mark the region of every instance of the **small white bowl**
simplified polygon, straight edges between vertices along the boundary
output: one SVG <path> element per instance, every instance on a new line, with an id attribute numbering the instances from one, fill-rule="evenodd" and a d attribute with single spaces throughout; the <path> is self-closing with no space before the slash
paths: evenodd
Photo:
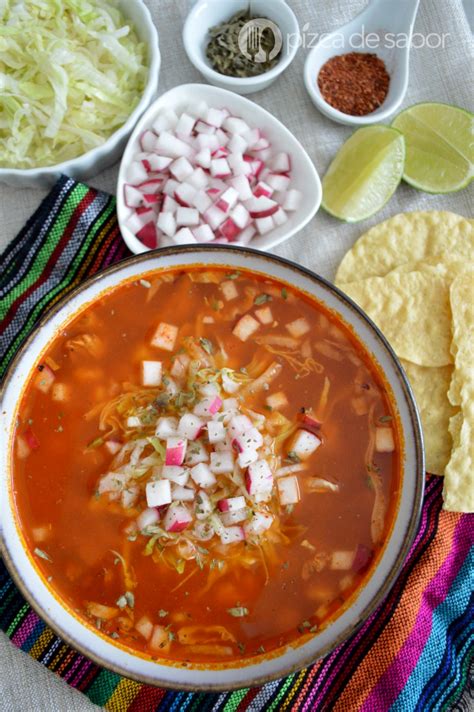
<path id="1" fill-rule="evenodd" d="M 219 108 L 226 107 L 234 114 L 244 119 L 252 127 L 261 128 L 277 151 L 288 152 L 292 159 L 292 178 L 291 187 L 300 190 L 303 195 L 302 204 L 298 211 L 291 213 L 287 222 L 268 233 L 254 238 L 248 246 L 263 250 L 268 250 L 286 240 L 300 230 L 313 218 L 321 203 L 322 193 L 320 178 L 308 154 L 289 130 L 271 114 L 253 102 L 232 92 L 203 84 L 189 84 L 176 87 L 165 93 L 152 104 L 137 124 L 127 145 L 121 162 L 117 185 L 117 212 L 119 225 L 123 239 L 131 251 L 138 254 L 149 250 L 127 227 L 126 222 L 133 211 L 124 204 L 124 186 L 126 182 L 126 171 L 136 153 L 140 152 L 139 139 L 143 131 L 150 127 L 162 109 L 173 109 L 178 113 L 191 105 L 204 101 L 210 106 Z"/>
<path id="2" fill-rule="evenodd" d="M 252 0 L 252 14 L 256 17 L 268 18 L 278 26 L 282 35 L 282 54 L 276 66 L 259 76 L 244 78 L 226 76 L 214 70 L 206 56 L 206 48 L 209 40 L 208 29 L 231 18 L 238 11 L 247 9 L 249 4 L 247 0 L 199 0 L 189 13 L 183 28 L 183 39 L 185 50 L 190 61 L 211 84 L 245 95 L 265 89 L 287 68 L 294 58 L 298 48 L 299 28 L 296 16 L 284 0 Z"/>
<path id="3" fill-rule="evenodd" d="M 148 54 L 149 72 L 147 82 L 140 101 L 124 124 L 116 131 L 101 145 L 75 158 L 55 165 L 25 169 L 0 168 L 0 181 L 14 187 L 42 187 L 54 184 L 61 174 L 80 180 L 86 180 L 100 172 L 114 163 L 120 158 L 126 142 L 137 120 L 158 94 L 158 84 L 161 61 L 158 33 L 148 9 L 142 0 L 118 0 L 117 5 L 124 15 L 133 22 L 138 36 L 148 47 Z"/>
<path id="4" fill-rule="evenodd" d="M 396 112 L 402 103 L 408 88 L 410 44 L 415 20 L 420 0 L 414 0 L 409 3 L 388 3 L 383 0 L 373 0 L 364 10 L 351 21 L 322 39 L 309 53 L 305 62 L 304 75 L 305 86 L 313 103 L 321 113 L 337 123 L 358 127 L 383 122 Z M 383 103 L 374 111 L 369 114 L 358 116 L 346 114 L 331 106 L 323 97 L 320 91 L 317 80 L 321 67 L 332 57 L 354 51 L 359 52 L 375 53 L 385 64 L 390 80 L 388 93 Z M 392 39 L 397 36 L 406 36 L 406 41 L 400 47 Z M 353 38 L 361 38 L 362 45 L 353 46 Z M 372 43 L 377 39 L 376 46 Z"/>

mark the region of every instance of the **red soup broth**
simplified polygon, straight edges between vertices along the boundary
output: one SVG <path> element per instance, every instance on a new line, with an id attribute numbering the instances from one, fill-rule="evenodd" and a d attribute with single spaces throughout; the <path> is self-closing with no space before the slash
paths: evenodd
<path id="1" fill-rule="evenodd" d="M 380 370 L 347 326 L 315 300 L 286 285 L 250 272 L 198 267 L 147 274 L 146 279 L 126 282 L 97 299 L 56 335 L 29 378 L 19 409 L 13 452 L 13 488 L 17 512 L 31 555 L 56 594 L 100 633 L 137 652 L 174 661 L 225 662 L 269 652 L 316 632 L 337 616 L 366 581 L 383 548 L 395 516 L 400 482 L 400 440 L 398 419 Z"/>

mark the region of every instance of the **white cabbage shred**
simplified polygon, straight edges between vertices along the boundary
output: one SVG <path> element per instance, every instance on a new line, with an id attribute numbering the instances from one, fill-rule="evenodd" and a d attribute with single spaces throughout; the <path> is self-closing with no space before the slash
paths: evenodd
<path id="1" fill-rule="evenodd" d="M 144 89 L 148 74 L 146 45 L 139 40 L 133 28 L 113 3 L 97 0 L 0 0 L 0 167 L 24 169 L 52 165 L 74 158 L 100 145 L 125 122 L 138 103 Z"/>

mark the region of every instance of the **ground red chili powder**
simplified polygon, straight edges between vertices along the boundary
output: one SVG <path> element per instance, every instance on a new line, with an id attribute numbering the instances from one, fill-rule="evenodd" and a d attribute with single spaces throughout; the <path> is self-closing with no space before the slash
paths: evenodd
<path id="1" fill-rule="evenodd" d="M 390 77 L 382 60 L 374 54 L 353 52 L 345 54 L 334 56 L 321 67 L 317 80 L 319 88 L 324 99 L 336 109 L 346 114 L 357 116 L 361 116 L 371 113 L 383 103 L 388 92 Z"/>

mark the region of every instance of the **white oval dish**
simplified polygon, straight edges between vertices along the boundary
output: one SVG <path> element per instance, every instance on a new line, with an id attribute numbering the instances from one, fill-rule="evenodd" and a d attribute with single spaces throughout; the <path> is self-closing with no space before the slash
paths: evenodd
<path id="1" fill-rule="evenodd" d="M 212 85 L 246 95 L 265 89 L 288 67 L 295 57 L 298 47 L 299 28 L 297 20 L 290 6 L 283 0 L 252 0 L 252 12 L 255 17 L 264 17 L 275 23 L 281 31 L 282 39 L 282 55 L 276 66 L 258 76 L 245 78 L 226 76 L 214 70 L 206 56 L 209 28 L 217 25 L 229 19 L 237 12 L 248 8 L 248 0 L 199 0 L 191 10 L 186 19 L 183 30 L 183 41 L 185 50 L 190 61 Z"/>
<path id="2" fill-rule="evenodd" d="M 262 129 L 276 150 L 290 153 L 292 160 L 292 180 L 291 187 L 300 190 L 303 195 L 302 204 L 298 211 L 290 214 L 287 222 L 268 233 L 252 239 L 250 246 L 267 251 L 286 240 L 304 227 L 314 216 L 319 208 L 322 197 L 322 190 L 319 176 L 310 158 L 302 146 L 288 129 L 277 119 L 268 112 L 253 102 L 230 91 L 203 84 L 189 84 L 176 87 L 162 95 L 151 105 L 135 127 L 123 155 L 117 183 L 117 213 L 120 230 L 124 241 L 135 255 L 149 250 L 127 227 L 126 222 L 133 211 L 125 205 L 123 194 L 127 168 L 132 161 L 136 153 L 140 152 L 139 139 L 143 131 L 149 128 L 162 109 L 173 109 L 179 113 L 190 105 L 204 101 L 210 106 L 218 108 L 227 107 L 234 114 L 244 119 L 251 127 Z"/>
<path id="3" fill-rule="evenodd" d="M 78 180 L 86 180 L 100 172 L 114 163 L 118 160 L 137 120 L 157 96 L 161 59 L 158 34 L 150 13 L 143 0 L 118 0 L 117 5 L 124 15 L 132 21 L 139 37 L 148 46 L 149 72 L 146 86 L 139 102 L 124 124 L 116 131 L 101 145 L 78 157 L 55 165 L 25 169 L 0 168 L 0 181 L 14 187 L 42 187 L 52 185 L 63 174 Z"/>
<path id="4" fill-rule="evenodd" d="M 408 382 L 392 350 L 380 333 L 358 307 L 333 286 L 313 273 L 285 260 L 245 248 L 228 247 L 184 246 L 130 258 L 92 278 L 75 290 L 42 320 L 13 361 L 0 394 L 0 405 L 3 416 L 0 427 L 0 508 L 2 512 L 0 527 L 0 551 L 17 585 L 36 610 L 61 637 L 98 664 L 145 683 L 174 688 L 196 690 L 223 690 L 257 685 L 293 672 L 312 663 L 345 639 L 375 610 L 394 583 L 416 533 L 424 486 L 424 461 L 420 422 Z M 16 417 L 27 377 L 56 333 L 92 301 L 124 281 L 143 277 L 151 270 L 174 267 L 185 268 L 195 263 L 209 265 L 224 265 L 233 269 L 246 268 L 296 286 L 321 302 L 336 313 L 348 324 L 380 366 L 397 405 L 402 438 L 400 497 L 393 526 L 377 564 L 363 587 L 338 617 L 304 643 L 289 645 L 270 655 L 263 654 L 247 661 L 235 661 L 223 664 L 193 664 L 183 667 L 176 663 L 151 660 L 131 653 L 117 642 L 88 626 L 65 604 L 59 600 L 27 551 L 15 509 L 12 491 L 10 454 Z"/>

